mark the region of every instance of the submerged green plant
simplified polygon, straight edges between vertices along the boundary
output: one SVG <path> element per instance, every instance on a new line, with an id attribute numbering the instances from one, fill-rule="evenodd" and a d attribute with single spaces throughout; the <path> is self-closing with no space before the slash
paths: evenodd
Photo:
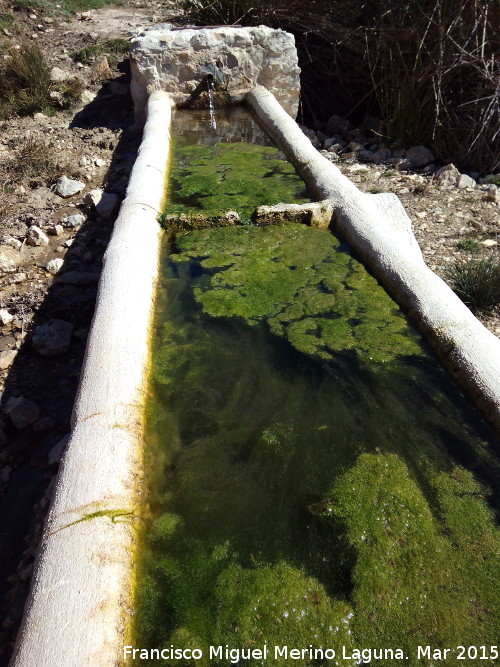
<path id="1" fill-rule="evenodd" d="M 421 349 L 414 335 L 396 306 L 373 277 L 348 252 L 340 250 L 340 242 L 328 232 L 291 223 L 271 228 L 248 227 L 236 229 L 217 229 L 200 231 L 178 239 L 179 254 L 171 255 L 177 264 L 189 261 L 197 264 L 204 272 L 194 285 L 194 297 L 211 317 L 240 317 L 250 324 L 266 321 L 272 333 L 285 337 L 297 350 L 314 357 L 331 361 L 340 352 L 350 352 L 366 363 L 381 363 L 390 361 L 399 355 L 421 354 Z"/>
<path id="2" fill-rule="evenodd" d="M 345 521 L 349 541 L 357 553 L 353 576 L 354 589 L 352 599 L 355 611 L 354 632 L 367 645 L 389 645 L 400 632 L 405 629 L 399 640 L 410 660 L 409 665 L 421 664 L 416 658 L 417 646 L 423 643 L 449 647 L 476 642 L 489 645 L 495 635 L 495 621 L 499 616 L 500 596 L 492 591 L 500 544 L 500 534 L 486 505 L 483 491 L 467 471 L 456 467 L 451 474 L 431 475 L 442 523 L 436 521 L 422 492 L 411 478 L 402 460 L 394 454 L 379 455 L 363 454 L 354 467 L 335 483 L 328 498 L 333 514 Z"/>
<path id="3" fill-rule="evenodd" d="M 204 212 L 212 215 L 221 211 L 234 210 L 238 212 L 243 222 L 249 222 L 256 206 L 263 204 L 273 205 L 282 202 L 307 202 L 304 184 L 295 171 L 292 165 L 281 158 L 276 148 L 240 142 L 235 143 L 218 143 L 214 146 L 181 145 L 174 146 L 173 167 L 171 173 L 171 183 L 167 198 L 167 213 L 175 213 L 194 214 Z"/>
<path id="4" fill-rule="evenodd" d="M 210 659 L 209 647 L 255 648 L 281 646 L 365 647 L 386 645 L 405 649 L 408 667 L 422 667 L 427 661 L 417 659 L 416 645 L 454 646 L 463 642 L 493 644 L 499 597 L 494 582 L 499 536 L 482 487 L 456 460 L 472 461 L 477 473 L 499 479 L 498 465 L 483 432 L 471 418 L 465 404 L 430 357 L 392 359 L 393 363 L 360 365 L 353 354 L 336 354 L 336 363 L 327 363 L 314 351 L 303 355 L 286 342 L 290 327 L 323 317 L 332 304 L 344 314 L 331 322 L 345 321 L 345 332 L 335 332 L 341 342 L 357 326 L 366 326 L 361 341 L 394 334 L 356 322 L 370 307 L 405 323 L 370 275 L 327 233 L 292 224 L 281 227 L 204 230 L 176 238 L 182 253 L 163 263 L 156 343 L 152 358 L 152 403 L 149 411 L 152 519 L 147 524 L 137 602 L 137 634 L 143 646 L 203 649 L 203 660 L 139 660 L 136 665 L 227 666 L 224 656 Z M 221 291 L 210 305 L 218 314 L 201 312 L 205 293 Z M 300 664 L 309 667 L 332 664 L 305 656 Z M 260 667 L 261 659 L 239 659 L 245 667 Z M 270 319 L 283 333 L 270 336 Z"/>

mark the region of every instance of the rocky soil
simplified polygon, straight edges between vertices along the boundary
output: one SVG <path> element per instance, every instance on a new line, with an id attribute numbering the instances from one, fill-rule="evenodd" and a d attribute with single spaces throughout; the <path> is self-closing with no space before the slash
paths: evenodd
<path id="1" fill-rule="evenodd" d="M 83 64 L 71 56 L 81 48 L 113 38 L 128 38 L 147 25 L 169 19 L 171 4 L 122 0 L 119 6 L 89 11 L 66 19 L 35 9 L 15 10 L 15 28 L 5 29 L 0 44 L 27 38 L 40 44 L 56 77 L 79 76 L 85 85 L 79 108 L 0 122 L 0 388 L 3 410 L 0 420 L 0 633 L 0 667 L 7 664 L 29 584 L 36 549 L 57 468 L 70 427 L 70 417 L 94 306 L 101 262 L 141 136 L 134 130 L 127 61 L 113 53 L 92 55 Z M 435 175 L 435 166 L 414 172 L 405 152 L 386 154 L 391 164 L 373 157 L 381 146 L 366 154 L 369 140 L 333 121 L 328 132 L 313 134 L 318 146 L 363 190 L 372 192 L 391 191 L 399 195 L 414 225 L 414 231 L 430 267 L 443 277 L 450 262 L 472 250 L 496 253 L 500 223 L 498 191 L 456 178 Z M 57 169 L 53 177 L 12 168 L 31 154 L 21 151 L 27 145 L 45 145 Z M 493 315 L 484 322 L 496 335 L 500 335 L 500 319 Z M 0 14 L 11 14 L 13 9 L 7 0 L 0 0 Z M 62 174 L 71 182 L 57 181 Z"/>

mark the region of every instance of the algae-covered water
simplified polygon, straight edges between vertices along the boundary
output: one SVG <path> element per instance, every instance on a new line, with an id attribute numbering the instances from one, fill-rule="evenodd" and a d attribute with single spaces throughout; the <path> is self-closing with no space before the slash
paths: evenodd
<path id="1" fill-rule="evenodd" d="M 135 646 L 145 650 L 135 655 L 134 665 L 220 666 L 295 665 L 305 666 L 370 664 L 382 666 L 495 665 L 500 615 L 498 585 L 500 537 L 492 513 L 500 479 L 498 447 L 493 435 L 432 356 L 391 299 L 338 238 L 327 231 L 289 224 L 206 229 L 178 235 L 173 243 L 165 243 L 155 325 L 148 418 L 149 484 L 136 603 Z M 190 150 L 181 140 L 177 159 L 185 161 Z M 220 152 L 220 142 L 208 136 L 204 141 Z M 177 176 L 180 162 L 173 162 L 174 189 Z M 240 127 L 231 125 L 236 144 Z"/>
<path id="2" fill-rule="evenodd" d="M 217 130 L 210 128 L 207 115 L 200 112 L 178 113 L 176 117 L 176 129 L 173 140 L 173 155 L 167 199 L 168 213 L 196 214 L 201 212 L 220 213 L 235 209 L 243 223 L 248 223 L 255 208 L 260 205 L 309 201 L 304 183 L 280 151 L 271 144 L 252 117 L 239 106 L 218 111 Z"/>

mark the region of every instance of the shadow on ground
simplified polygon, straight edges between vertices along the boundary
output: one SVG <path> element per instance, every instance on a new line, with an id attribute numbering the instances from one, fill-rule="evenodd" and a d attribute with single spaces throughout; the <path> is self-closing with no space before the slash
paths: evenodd
<path id="1" fill-rule="evenodd" d="M 30 326 L 30 331 L 9 371 L 1 402 L 2 410 L 9 398 L 23 396 L 37 404 L 48 428 L 37 432 L 31 425 L 19 431 L 6 419 L 7 443 L 5 447 L 10 474 L 4 493 L 0 497 L 0 667 L 8 665 L 30 584 L 34 560 L 58 467 L 58 462 L 49 463 L 49 454 L 69 431 L 71 415 L 85 352 L 87 336 L 93 315 L 102 259 L 113 228 L 113 220 L 103 220 L 94 211 L 86 211 L 88 219 L 79 230 L 65 258 L 63 267 L 51 285 Z M 71 127 L 84 129 L 103 128 L 122 131 L 106 180 L 105 191 L 123 196 L 141 137 L 132 128 L 132 102 L 129 94 L 123 94 L 123 88 L 130 82 L 126 70 L 122 77 L 105 84 L 94 101 L 75 115 Z M 32 346 L 31 335 L 35 328 L 54 318 L 71 323 L 73 331 L 69 350 L 63 355 L 47 358 L 41 356 Z M 81 276 L 71 282 L 64 282 L 63 275 L 69 272 L 77 272 Z M 121 94 L 113 93 L 122 85 Z"/>

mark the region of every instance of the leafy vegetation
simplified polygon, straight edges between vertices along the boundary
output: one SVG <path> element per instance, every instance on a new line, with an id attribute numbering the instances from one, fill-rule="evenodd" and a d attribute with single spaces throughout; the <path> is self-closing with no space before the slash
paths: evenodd
<path id="1" fill-rule="evenodd" d="M 500 168 L 500 89 L 498 85 L 500 62 L 496 56 L 500 48 L 500 3 L 441 0 L 411 0 L 380 3 L 351 0 L 278 0 L 272 3 L 262 0 L 185 0 L 183 7 L 188 14 L 187 21 L 195 21 L 200 25 L 240 23 L 246 25 L 266 24 L 295 33 L 302 73 L 302 106 L 307 123 L 324 120 L 335 111 L 357 122 L 369 115 L 383 117 L 386 137 L 406 143 L 422 143 L 430 145 L 437 151 L 439 158 L 452 160 L 465 171 L 469 168 L 490 173 Z"/>
<path id="2" fill-rule="evenodd" d="M 499 537 L 487 500 L 487 490 L 463 466 L 464 460 L 479 475 L 498 483 L 500 473 L 486 432 L 472 416 L 472 411 L 433 360 L 422 351 L 418 359 L 401 357 L 397 363 L 360 365 L 354 355 L 332 352 L 330 361 L 297 349 L 282 335 L 269 335 L 268 322 L 278 318 L 275 305 L 285 302 L 283 328 L 291 321 L 314 319 L 335 288 L 343 295 L 333 305 L 340 308 L 348 287 L 354 292 L 352 306 L 374 300 L 374 308 L 386 311 L 374 280 L 325 232 L 297 225 L 259 228 L 241 227 L 204 230 L 176 237 L 178 254 L 167 248 L 163 263 L 155 346 L 152 356 L 152 393 L 148 413 L 151 462 L 150 513 L 144 533 L 144 554 L 137 593 L 136 630 L 142 646 L 203 648 L 203 660 L 139 660 L 136 665 L 222 666 L 229 661 L 209 659 L 208 646 L 258 648 L 265 640 L 269 646 L 399 646 L 409 653 L 408 667 L 430 666 L 430 661 L 417 660 L 415 646 L 431 643 L 442 648 L 465 642 L 494 643 L 499 597 L 495 581 Z M 220 290 L 216 312 L 201 312 L 202 296 Z M 307 277 L 310 272 L 318 281 L 323 265 L 329 274 L 316 292 Z M 332 664 L 306 656 L 300 663 L 305 667 Z M 248 667 L 257 667 L 262 661 L 250 658 L 239 661 Z M 295 271 L 308 284 L 302 291 L 295 278 Z M 345 324 L 356 330 L 356 318 L 348 318 Z M 376 351 L 379 333 L 370 333 Z M 280 658 L 272 664 L 290 664 Z"/>
<path id="3" fill-rule="evenodd" d="M 453 263 L 446 273 L 446 277 L 456 294 L 474 311 L 487 313 L 500 304 L 500 263 L 498 253 L 476 258 L 472 257 L 465 260 L 459 260 Z"/>
<path id="4" fill-rule="evenodd" d="M 478 253 L 481 249 L 479 242 L 475 239 L 469 238 L 467 239 L 463 239 L 457 242 L 456 246 L 458 250 L 465 251 L 471 253 Z"/>

